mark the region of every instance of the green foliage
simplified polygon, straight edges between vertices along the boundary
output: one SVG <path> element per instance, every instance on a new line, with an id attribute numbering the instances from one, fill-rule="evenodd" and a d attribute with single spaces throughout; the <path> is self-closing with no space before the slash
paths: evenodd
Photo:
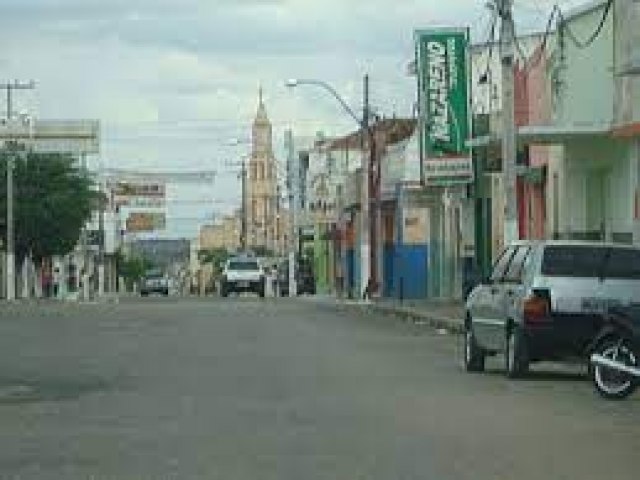
<path id="1" fill-rule="evenodd" d="M 120 252 L 118 252 L 116 261 L 117 263 L 117 267 L 118 275 L 123 277 L 128 290 L 131 290 L 134 284 L 142 279 L 147 271 L 153 267 L 152 263 L 141 256 L 126 257 Z"/>
<path id="2" fill-rule="evenodd" d="M 0 218 L 2 222 L 2 239 L 6 242 L 6 172 L 9 155 L 14 157 L 14 223 L 16 255 L 20 260 L 31 251 L 35 259 L 68 253 L 77 245 L 81 230 L 93 210 L 101 206 L 105 198 L 94 189 L 94 181 L 82 173 L 74 156 L 63 154 L 44 154 L 5 149 L 0 152 Z"/>
<path id="3" fill-rule="evenodd" d="M 198 257 L 201 263 L 206 264 L 212 264 L 214 274 L 219 274 L 222 270 L 221 265 L 229 258 L 229 254 L 226 249 L 222 248 L 217 248 L 215 249 L 203 249 L 198 252 Z"/>

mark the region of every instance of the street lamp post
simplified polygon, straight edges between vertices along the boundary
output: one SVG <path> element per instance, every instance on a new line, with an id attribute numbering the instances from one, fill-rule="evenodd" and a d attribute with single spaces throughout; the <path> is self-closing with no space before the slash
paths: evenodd
<path id="1" fill-rule="evenodd" d="M 311 85 L 320 87 L 331 94 L 340 104 L 347 113 L 358 125 L 362 132 L 361 150 L 365 152 L 365 134 L 367 135 L 368 159 L 363 155 L 362 164 L 363 184 L 361 204 L 361 260 L 362 297 L 370 297 L 374 290 L 377 290 L 378 281 L 376 232 L 377 228 L 378 188 L 378 174 L 379 170 L 375 150 L 375 136 L 370 124 L 369 86 L 369 76 L 365 74 L 363 80 L 363 109 L 361 119 L 330 84 L 316 79 L 291 79 L 286 82 L 286 86 L 292 88 L 302 85 Z"/>
<path id="2" fill-rule="evenodd" d="M 15 243 L 14 220 L 14 158 L 13 152 L 8 152 L 8 157 L 6 175 L 7 188 L 6 193 L 6 276 L 6 300 L 15 300 Z M 7 100 L 7 122 L 11 122 L 13 117 L 12 104 L 12 92 L 15 90 L 30 90 L 35 88 L 35 82 L 32 80 L 28 82 L 20 82 L 16 80 L 11 82 L 0 84 L 0 88 L 6 90 Z"/>

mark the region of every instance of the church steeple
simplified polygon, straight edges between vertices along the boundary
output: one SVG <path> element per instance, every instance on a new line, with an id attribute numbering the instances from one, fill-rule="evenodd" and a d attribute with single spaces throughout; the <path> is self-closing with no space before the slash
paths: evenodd
<path id="1" fill-rule="evenodd" d="M 261 85 L 259 88 L 259 101 L 256 116 L 254 121 L 254 125 L 270 125 L 270 124 L 264 103 L 263 98 L 263 89 Z"/>
<path id="2" fill-rule="evenodd" d="M 255 119 L 253 125 L 253 150 L 254 154 L 263 153 L 271 153 L 272 149 L 272 127 L 268 117 L 264 103 L 263 92 L 262 86 L 260 85 L 258 95 L 258 106 Z"/>

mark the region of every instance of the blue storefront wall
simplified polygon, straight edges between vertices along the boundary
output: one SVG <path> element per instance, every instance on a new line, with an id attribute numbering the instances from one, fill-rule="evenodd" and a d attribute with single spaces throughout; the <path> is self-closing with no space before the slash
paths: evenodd
<path id="1" fill-rule="evenodd" d="M 397 242 L 394 248 L 393 283 L 393 297 L 403 299 L 415 299 L 426 298 L 428 293 L 429 237 L 429 210 L 425 207 L 406 206 L 401 203 L 398 209 L 397 222 Z"/>
<path id="2" fill-rule="evenodd" d="M 427 297 L 427 274 L 428 256 L 429 250 L 427 245 L 404 245 L 398 246 L 395 258 L 395 276 L 394 280 L 395 288 L 395 297 L 403 299 L 418 299 Z"/>

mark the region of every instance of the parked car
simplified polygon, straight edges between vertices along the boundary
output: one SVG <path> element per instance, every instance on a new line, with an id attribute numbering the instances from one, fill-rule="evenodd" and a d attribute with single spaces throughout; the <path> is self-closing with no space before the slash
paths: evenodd
<path id="1" fill-rule="evenodd" d="M 257 258 L 246 256 L 231 257 L 226 263 L 223 270 L 220 285 L 220 293 L 222 297 L 227 297 L 229 293 L 253 292 L 261 297 L 265 297 L 265 274 Z"/>
<path id="2" fill-rule="evenodd" d="M 154 293 L 168 296 L 170 288 L 169 280 L 165 274 L 161 271 L 154 270 L 146 273 L 141 283 L 140 292 L 141 296 L 147 296 Z"/>
<path id="3" fill-rule="evenodd" d="M 305 261 L 298 261 L 295 274 L 296 288 L 297 295 L 306 294 L 314 295 L 316 292 L 315 278 L 310 263 Z M 286 261 L 281 263 L 278 269 L 278 287 L 280 296 L 289 296 L 289 263 Z"/>
<path id="4" fill-rule="evenodd" d="M 467 371 L 483 371 L 486 356 L 504 353 L 506 376 L 516 377 L 526 372 L 530 363 L 545 360 L 561 360 L 577 357 L 584 358 L 590 343 L 601 327 L 604 313 L 613 306 L 629 305 L 640 301 L 640 249 L 616 244 L 562 241 L 523 241 L 514 243 L 501 253 L 489 278 L 473 289 L 466 302 L 464 362 Z"/>

